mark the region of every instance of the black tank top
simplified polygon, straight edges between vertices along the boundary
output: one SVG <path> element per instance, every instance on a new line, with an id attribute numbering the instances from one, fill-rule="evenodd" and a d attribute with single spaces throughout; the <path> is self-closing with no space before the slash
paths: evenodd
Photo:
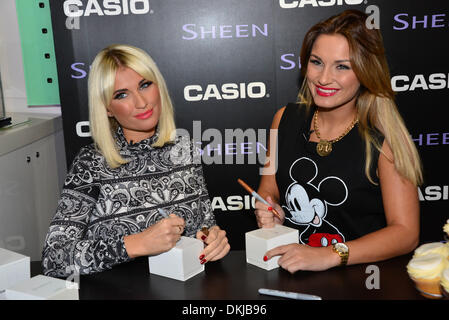
<path id="1" fill-rule="evenodd" d="M 288 104 L 285 109 L 279 125 L 278 138 L 278 164 L 276 179 L 280 195 L 280 202 L 286 214 L 285 225 L 298 229 L 300 234 L 300 243 L 307 244 L 311 246 L 327 246 L 337 242 L 344 242 L 356 239 L 362 236 L 385 227 L 386 223 L 380 187 L 371 183 L 365 173 L 365 143 L 359 134 L 357 125 L 345 136 L 339 141 L 333 144 L 333 151 L 327 156 L 322 157 L 316 153 L 316 142 L 309 142 L 310 126 L 314 112 L 313 108 L 307 115 L 304 107 L 297 104 Z M 376 172 L 379 152 L 372 146 L 372 164 L 370 170 L 371 177 L 375 182 L 379 183 Z M 383 137 L 380 132 L 376 131 L 372 134 L 382 145 Z"/>

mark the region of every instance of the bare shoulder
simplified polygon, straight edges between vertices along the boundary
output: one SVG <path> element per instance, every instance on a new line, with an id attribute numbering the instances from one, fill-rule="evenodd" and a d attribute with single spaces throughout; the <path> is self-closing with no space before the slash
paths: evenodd
<path id="1" fill-rule="evenodd" d="M 394 159 L 393 152 L 389 144 L 386 140 L 384 140 L 381 150 L 382 151 L 379 156 L 379 162 L 382 161 L 384 162 L 385 161 L 389 162 L 393 164 L 394 163 Z"/>
<path id="2" fill-rule="evenodd" d="M 398 173 L 395 168 L 394 162 L 394 158 L 393 153 L 389 144 L 386 140 L 384 140 L 378 160 L 378 175 L 381 180 L 389 180 L 398 174 Z"/>
<path id="3" fill-rule="evenodd" d="M 275 114 L 273 118 L 272 124 L 271 128 L 273 129 L 277 129 L 279 126 L 279 122 L 280 124 L 281 119 L 286 108 L 286 106 L 280 108 Z"/>
<path id="4" fill-rule="evenodd" d="M 388 142 L 384 141 L 382 147 L 382 151 L 379 156 L 378 163 L 378 174 L 380 181 L 382 187 L 383 184 L 384 188 L 387 185 L 394 186 L 398 190 L 403 190 L 397 187 L 402 186 L 408 190 L 412 190 L 414 194 L 417 188 L 413 183 L 402 176 L 396 168 L 394 159 L 394 155 L 392 150 Z"/>

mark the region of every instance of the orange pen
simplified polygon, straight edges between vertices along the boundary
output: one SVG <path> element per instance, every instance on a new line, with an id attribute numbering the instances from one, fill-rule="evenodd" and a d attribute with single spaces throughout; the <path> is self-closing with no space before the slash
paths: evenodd
<path id="1" fill-rule="evenodd" d="M 241 179 L 237 179 L 238 183 L 246 190 L 258 200 L 270 207 L 272 208 L 271 212 L 281 220 L 282 220 L 280 214 L 264 199 L 256 192 L 250 187 L 242 180 Z"/>

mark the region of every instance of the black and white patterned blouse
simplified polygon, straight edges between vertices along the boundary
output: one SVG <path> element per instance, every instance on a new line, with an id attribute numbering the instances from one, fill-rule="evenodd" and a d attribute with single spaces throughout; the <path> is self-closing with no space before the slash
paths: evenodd
<path id="1" fill-rule="evenodd" d="M 216 224 L 204 178 L 200 161 L 196 161 L 197 157 L 193 144 L 188 137 L 177 137 L 174 143 L 158 148 L 150 147 L 157 137 L 157 132 L 153 137 L 134 144 L 128 144 L 120 127 L 116 136 L 121 156 L 131 161 L 115 169 L 111 169 L 100 152 L 92 144 L 81 149 L 68 172 L 55 215 L 50 225 L 43 249 L 42 265 L 45 276 L 66 277 L 72 274 L 88 274 L 107 270 L 118 264 L 131 260 L 127 254 L 124 244 L 124 236 L 140 232 L 163 218 L 158 212 L 158 207 L 184 218 L 186 225 L 183 235 L 193 237 L 203 226 L 210 227 Z"/>

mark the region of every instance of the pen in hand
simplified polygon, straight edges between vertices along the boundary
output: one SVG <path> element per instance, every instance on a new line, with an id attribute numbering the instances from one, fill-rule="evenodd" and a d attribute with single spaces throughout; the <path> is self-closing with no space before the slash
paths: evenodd
<path id="1" fill-rule="evenodd" d="M 272 206 L 255 191 L 244 182 L 243 180 L 239 179 L 238 178 L 238 183 L 246 190 L 258 200 L 268 206 L 270 207 Z M 272 208 L 271 212 L 279 219 L 282 221 L 282 219 L 279 213 L 273 208 Z"/>
<path id="2" fill-rule="evenodd" d="M 201 230 L 202 233 L 203 231 L 203 234 L 207 237 L 209 234 L 209 229 L 207 227 L 203 227 Z"/>
<path id="3" fill-rule="evenodd" d="M 169 218 L 169 214 L 163 209 L 161 208 L 159 208 L 157 209 L 159 214 L 165 218 Z M 182 225 L 178 225 L 179 230 L 179 234 L 182 234 L 183 231 L 182 230 L 183 226 Z"/>
<path id="4" fill-rule="evenodd" d="M 165 210 L 161 208 L 156 209 L 158 210 L 159 214 L 163 216 L 164 218 L 168 218 L 169 216 Z"/>

